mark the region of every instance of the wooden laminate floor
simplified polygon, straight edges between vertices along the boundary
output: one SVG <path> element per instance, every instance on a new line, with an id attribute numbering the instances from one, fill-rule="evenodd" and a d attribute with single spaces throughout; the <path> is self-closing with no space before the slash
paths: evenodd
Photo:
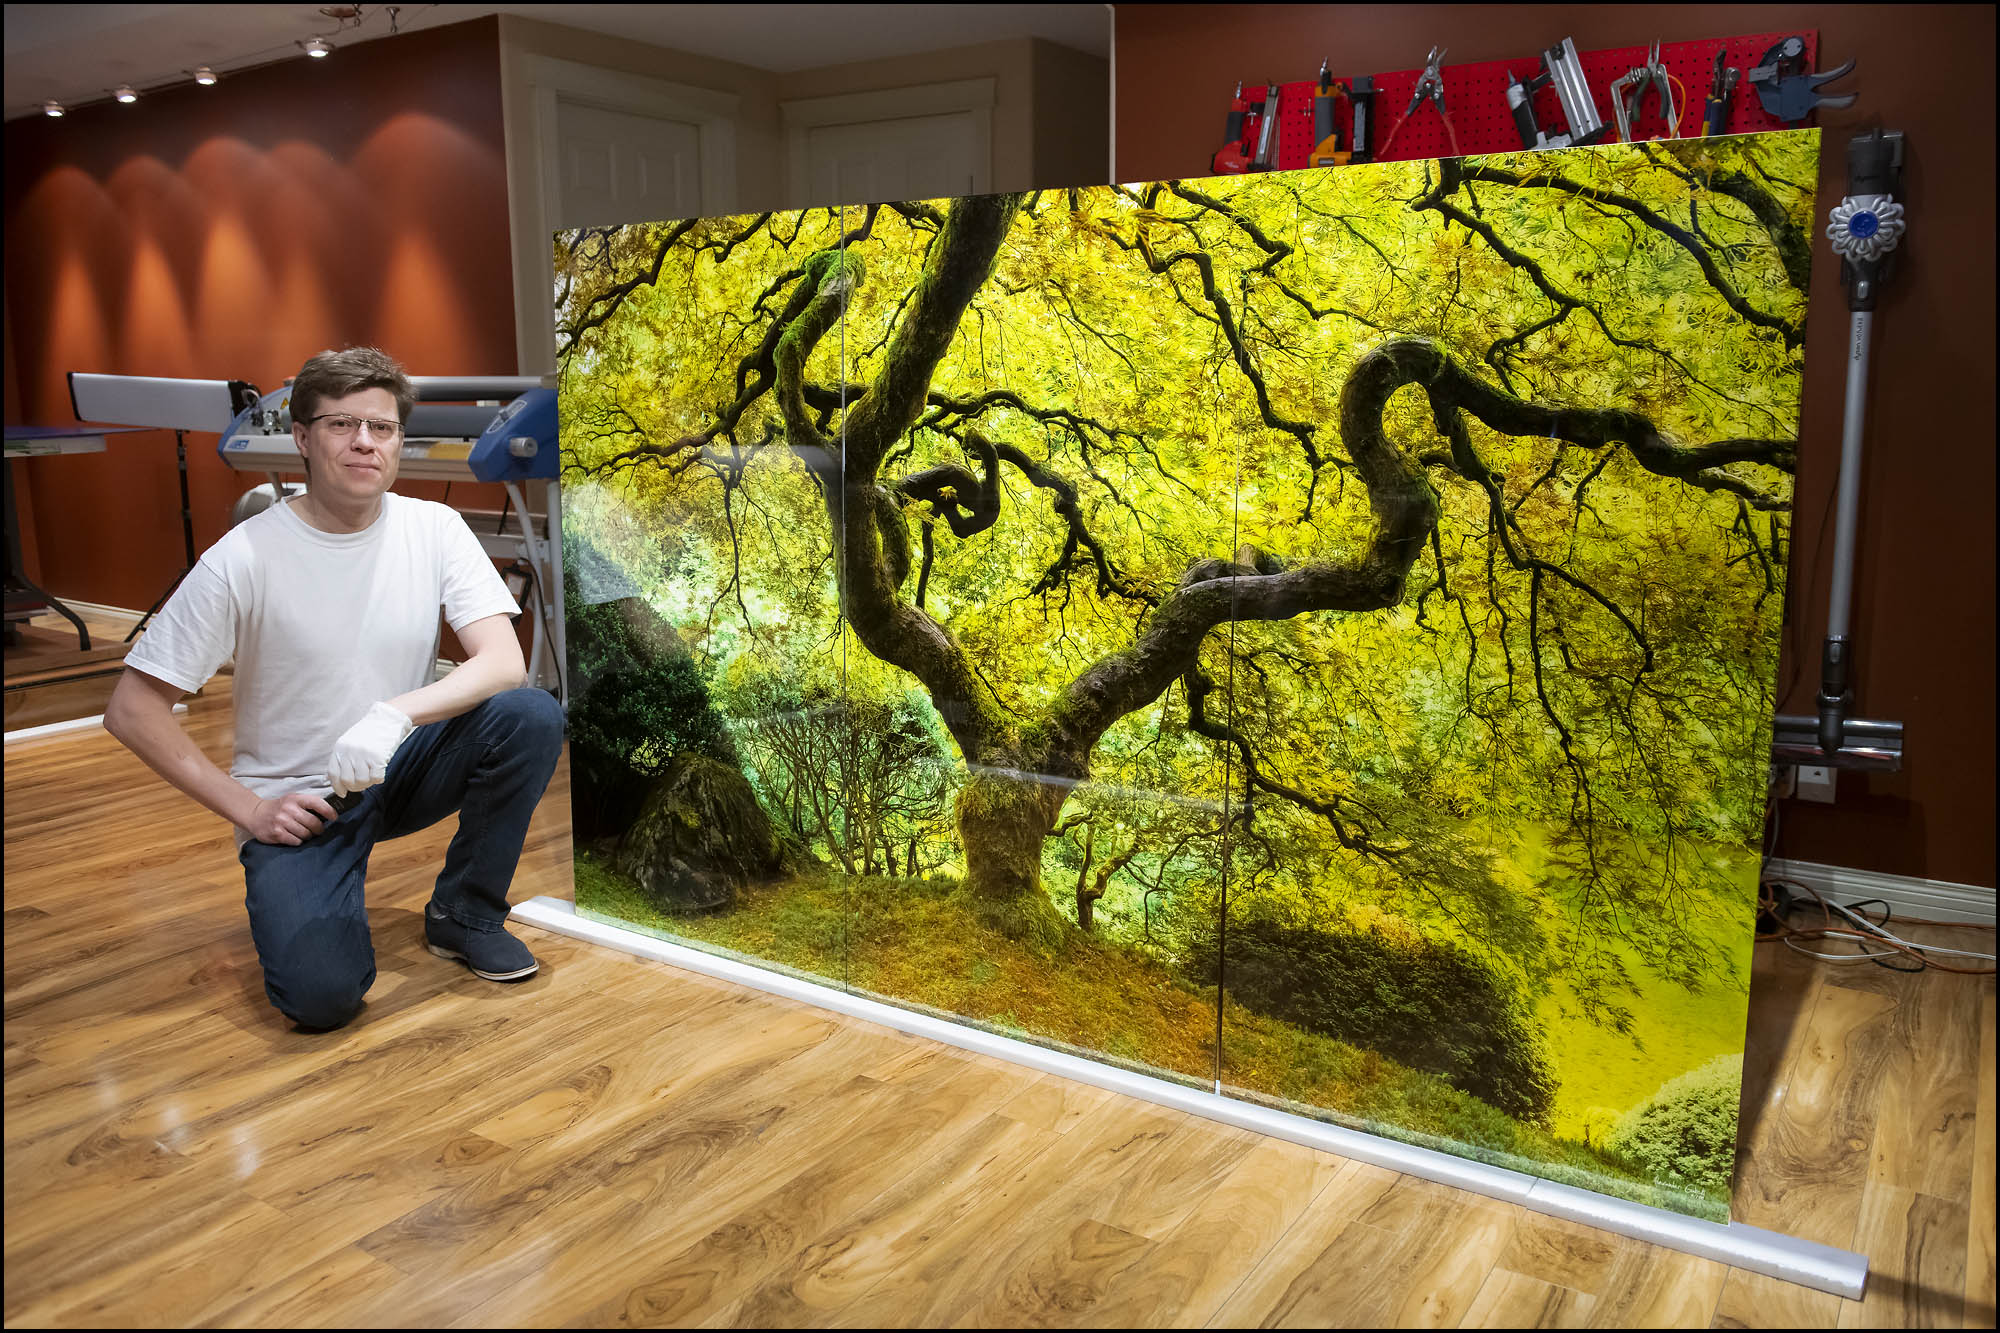
<path id="1" fill-rule="evenodd" d="M 422 950 L 419 915 L 452 825 L 377 849 L 368 891 L 380 975 L 361 1019 L 334 1035 L 294 1034 L 264 1001 L 228 830 L 168 789 L 100 731 L 13 744 L 5 755 L 5 1315 L 8 1325 L 734 1325 L 1991 1326 L 1994 1318 L 1994 983 L 1815 963 L 1772 945 L 1758 949 L 1737 1218 L 1869 1254 L 1875 1271 L 1861 1303 L 1808 1291 L 520 926 L 543 970 L 520 987 L 489 985 Z M 569 893 L 567 771 L 562 769 L 532 829 L 514 896 Z M 212 756 L 227 758 L 227 680 L 191 706 L 188 729 Z"/>

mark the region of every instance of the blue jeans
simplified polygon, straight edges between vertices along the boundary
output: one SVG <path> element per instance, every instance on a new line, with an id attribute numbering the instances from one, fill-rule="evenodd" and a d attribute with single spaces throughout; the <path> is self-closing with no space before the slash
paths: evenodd
<path id="1" fill-rule="evenodd" d="M 532 816 L 552 775 L 563 744 L 564 719 L 560 704 L 546 690 L 520 688 L 494 696 L 463 715 L 416 728 L 391 757 L 384 782 L 367 790 L 360 802 L 298 847 L 247 841 L 238 853 L 246 874 L 246 904 L 268 996 L 279 1011 L 306 1029 L 339 1028 L 357 1013 L 377 974 L 362 894 L 368 859 L 376 842 L 416 833 L 458 810 L 460 827 L 450 844 L 431 901 L 439 911 L 473 930 L 501 930 L 509 911 L 507 896 Z"/>

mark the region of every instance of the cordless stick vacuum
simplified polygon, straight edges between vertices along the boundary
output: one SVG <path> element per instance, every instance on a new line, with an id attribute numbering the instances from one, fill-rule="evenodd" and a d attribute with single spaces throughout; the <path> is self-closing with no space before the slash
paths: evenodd
<path id="1" fill-rule="evenodd" d="M 1828 618 L 1816 717 L 1778 716 L 1774 738 L 1774 759 L 1836 768 L 1898 770 L 1902 761 L 1903 723 L 1851 718 L 1849 631 L 1871 331 L 1879 284 L 1889 275 L 1892 259 L 1905 230 L 1904 207 L 1895 197 L 1900 191 L 1904 145 L 1902 132 L 1875 130 L 1851 139 L 1848 146 L 1849 192 L 1831 212 L 1826 233 L 1842 263 L 1842 277 L 1851 314 L 1841 463 L 1838 482 L 1835 539 Z"/>

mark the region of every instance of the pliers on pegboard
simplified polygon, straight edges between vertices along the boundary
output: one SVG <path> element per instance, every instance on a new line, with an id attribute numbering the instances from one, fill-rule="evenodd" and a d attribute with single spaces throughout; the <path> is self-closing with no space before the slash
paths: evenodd
<path id="1" fill-rule="evenodd" d="M 1644 96 L 1649 89 L 1655 92 L 1671 131 L 1668 137 L 1679 137 L 1681 104 L 1677 103 L 1669 82 L 1673 77 L 1660 60 L 1660 43 L 1656 40 L 1651 46 L 1646 64 L 1629 70 L 1611 83 L 1609 88 L 1621 142 L 1632 143 L 1632 125 L 1637 119 Z"/>
<path id="2" fill-rule="evenodd" d="M 1376 161 L 1387 160 L 1390 149 L 1398 133 L 1426 99 L 1433 103 L 1444 126 L 1453 157 L 1461 155 L 1454 128 L 1446 110 L 1440 64 L 1446 48 L 1434 46 L 1431 50 L 1415 87 L 1411 101 L 1404 115 L 1390 131 L 1382 146 L 1375 154 Z"/>

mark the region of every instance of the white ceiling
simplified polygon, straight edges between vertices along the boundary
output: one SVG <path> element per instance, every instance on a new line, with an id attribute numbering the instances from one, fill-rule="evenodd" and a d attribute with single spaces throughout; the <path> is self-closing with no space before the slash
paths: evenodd
<path id="1" fill-rule="evenodd" d="M 781 72 L 931 51 L 993 40 L 1033 35 L 1100 56 L 1109 56 L 1109 11 L 1105 4 L 780 4 L 402 4 L 395 21 L 404 32 L 505 12 Z M 207 64 L 220 73 L 300 56 L 296 43 L 317 34 L 342 47 L 390 33 L 389 5 L 359 5 L 359 23 L 327 17 L 317 4 L 6 4 L 5 9 L 5 114 L 8 119 L 36 112 L 47 98 L 74 105 L 105 99 L 121 83 L 139 90 L 179 83 L 195 66 Z"/>

